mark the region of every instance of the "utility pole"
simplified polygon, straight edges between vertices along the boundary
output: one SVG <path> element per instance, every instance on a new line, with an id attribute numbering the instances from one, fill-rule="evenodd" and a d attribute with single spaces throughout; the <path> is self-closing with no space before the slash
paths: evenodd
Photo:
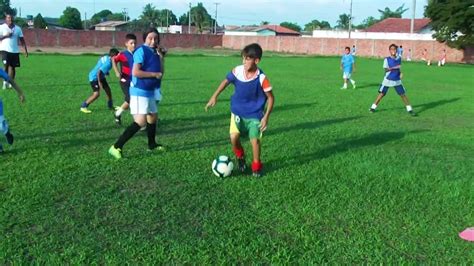
<path id="1" fill-rule="evenodd" d="M 217 17 L 218 11 L 218 5 L 219 5 L 221 4 L 217 2 L 213 3 L 216 5 L 215 11 L 215 15 L 214 30 L 214 34 L 217 34 L 217 19 L 218 15 Z"/>
<path id="2" fill-rule="evenodd" d="M 414 26 L 416 6 L 416 0 L 412 0 L 412 15 L 410 29 L 410 33 L 413 34 L 414 32 Z"/>
<path id="3" fill-rule="evenodd" d="M 167 24 L 167 33 L 169 33 L 169 10 L 167 9 L 166 26 Z"/>
<path id="4" fill-rule="evenodd" d="M 87 30 L 87 12 L 84 12 L 84 30 Z"/>
<path id="5" fill-rule="evenodd" d="M 350 8 L 349 23 L 349 31 L 348 29 L 349 33 L 349 39 L 351 38 L 352 22 L 352 0 L 350 2 Z"/>
<path id="6" fill-rule="evenodd" d="M 189 24 L 188 22 L 188 34 L 191 34 L 191 11 L 192 5 L 193 4 L 189 3 L 189 7 L 188 20 Z"/>

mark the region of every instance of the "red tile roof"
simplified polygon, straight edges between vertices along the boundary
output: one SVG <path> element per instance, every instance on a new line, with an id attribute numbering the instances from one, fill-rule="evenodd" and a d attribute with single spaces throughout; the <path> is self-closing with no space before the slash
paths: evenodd
<path id="1" fill-rule="evenodd" d="M 263 28 L 268 29 L 274 31 L 278 34 L 293 35 L 300 35 L 300 33 L 296 31 L 292 30 L 282 26 L 276 25 L 264 25 L 260 28 Z"/>
<path id="2" fill-rule="evenodd" d="M 395 18 L 388 18 L 375 24 L 365 30 L 367 32 L 383 32 L 404 33 L 410 33 L 411 19 Z M 423 29 L 428 26 L 431 20 L 427 18 L 423 18 L 421 19 L 415 19 L 414 28 L 414 33 L 418 33 Z"/>

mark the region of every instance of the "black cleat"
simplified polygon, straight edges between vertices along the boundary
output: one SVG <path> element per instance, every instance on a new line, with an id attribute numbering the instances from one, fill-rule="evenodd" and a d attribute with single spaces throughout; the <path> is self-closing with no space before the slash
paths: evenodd
<path id="1" fill-rule="evenodd" d="M 161 144 L 160 144 L 154 143 L 156 144 L 149 145 L 148 150 L 151 151 L 157 150 L 158 151 L 165 151 L 165 147 Z"/>
<path id="2" fill-rule="evenodd" d="M 411 116 L 416 117 L 417 115 L 413 110 L 408 112 Z"/>
<path id="3" fill-rule="evenodd" d="M 239 171 L 243 173 L 245 172 L 246 168 L 245 158 L 243 157 L 241 158 L 237 158 L 237 166 Z"/>
<path id="4" fill-rule="evenodd" d="M 375 113 L 375 109 L 371 108 L 369 110 L 370 113 Z"/>
<path id="5" fill-rule="evenodd" d="M 9 130 L 5 135 L 6 139 L 7 139 L 7 143 L 10 145 L 12 145 L 14 141 L 14 137 Z"/>
<path id="6" fill-rule="evenodd" d="M 121 125 L 121 115 L 117 116 L 116 116 L 114 112 L 114 116 L 115 122 L 117 125 Z"/>

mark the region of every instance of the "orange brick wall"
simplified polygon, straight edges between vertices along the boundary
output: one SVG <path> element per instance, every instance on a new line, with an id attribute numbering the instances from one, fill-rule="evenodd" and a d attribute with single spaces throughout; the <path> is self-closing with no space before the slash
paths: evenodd
<path id="1" fill-rule="evenodd" d="M 341 55 L 346 46 L 352 47 L 352 45 L 356 45 L 358 56 L 373 57 L 387 57 L 389 45 L 393 43 L 404 46 L 404 56 L 408 55 L 408 50 L 412 49 L 412 60 L 417 60 L 421 59 L 421 53 L 423 49 L 427 49 L 429 58 L 433 61 L 437 61 L 440 57 L 441 51 L 446 48 L 447 54 L 447 62 L 474 63 L 474 49 L 459 50 L 451 48 L 444 44 L 434 41 L 417 41 L 395 40 L 376 40 L 354 39 L 318 38 L 286 37 L 270 36 L 232 36 L 224 35 L 222 47 L 226 48 L 240 50 L 247 44 L 255 42 L 259 43 L 265 51 L 271 51 L 315 55 Z"/>

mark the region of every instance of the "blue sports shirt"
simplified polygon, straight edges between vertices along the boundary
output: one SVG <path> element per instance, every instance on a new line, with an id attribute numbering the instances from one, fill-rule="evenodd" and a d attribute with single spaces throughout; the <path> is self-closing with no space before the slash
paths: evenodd
<path id="1" fill-rule="evenodd" d="M 149 47 L 145 45 L 142 45 L 134 51 L 133 58 L 133 64 L 141 64 L 141 70 L 147 72 L 161 72 L 161 59 L 156 50 Z M 161 87 L 161 79 L 153 78 L 139 78 L 132 75 L 132 80 L 130 90 L 130 95 L 137 96 L 148 97 L 154 97 L 154 90 Z"/>
<path id="2" fill-rule="evenodd" d="M 112 64 L 111 57 L 108 55 L 104 55 L 106 56 L 102 56 L 98 61 L 95 67 L 90 71 L 89 76 L 89 80 L 90 82 L 98 80 L 97 79 L 97 74 L 100 70 L 104 75 L 108 75 L 110 71 L 112 68 Z"/>
<path id="3" fill-rule="evenodd" d="M 351 54 L 344 54 L 341 59 L 341 63 L 343 66 L 343 72 L 348 73 L 352 73 L 353 69 L 353 64 L 355 63 L 355 59 L 353 55 Z"/>
<path id="4" fill-rule="evenodd" d="M 396 56 L 398 57 L 395 58 L 391 57 L 387 57 L 384 59 L 384 63 L 383 67 L 386 68 L 390 68 L 401 65 L 401 57 Z M 393 69 L 393 70 L 386 72 L 385 77 L 386 79 L 394 81 L 398 81 L 402 79 L 400 77 L 401 72 L 400 69 Z"/>

